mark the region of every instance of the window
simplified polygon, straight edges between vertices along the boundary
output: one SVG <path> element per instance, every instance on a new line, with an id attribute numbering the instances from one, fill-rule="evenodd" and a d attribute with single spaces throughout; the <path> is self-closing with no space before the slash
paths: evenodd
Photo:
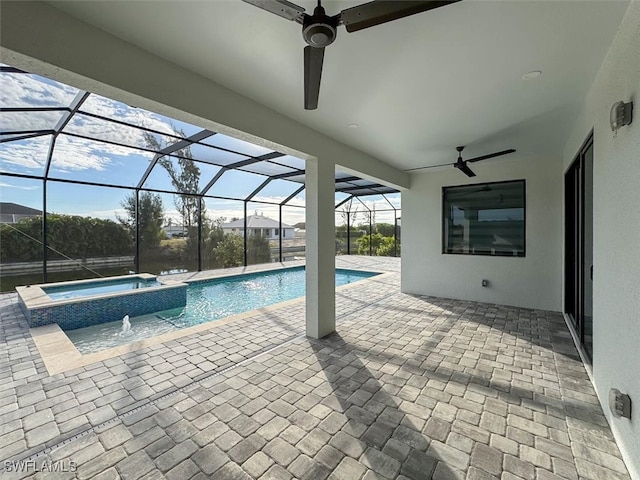
<path id="1" fill-rule="evenodd" d="M 488 183 L 449 187 L 443 187 L 443 253 L 454 254 L 505 256 L 525 257 L 525 180 Z"/>

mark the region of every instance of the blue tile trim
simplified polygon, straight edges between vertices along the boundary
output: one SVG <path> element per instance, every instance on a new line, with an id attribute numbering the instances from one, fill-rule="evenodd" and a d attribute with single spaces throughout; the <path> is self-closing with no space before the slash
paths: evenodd
<path id="1" fill-rule="evenodd" d="M 159 311 L 182 307 L 186 306 L 187 285 L 151 291 L 143 291 L 115 297 L 98 298 L 32 309 L 27 316 L 30 327 L 36 327 L 56 323 L 64 330 L 70 330 L 118 320 L 122 319 L 126 315 L 133 317 Z"/>

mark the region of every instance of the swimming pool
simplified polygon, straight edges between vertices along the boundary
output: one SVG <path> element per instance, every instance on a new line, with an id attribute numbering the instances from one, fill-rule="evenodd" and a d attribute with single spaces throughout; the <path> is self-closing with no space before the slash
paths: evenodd
<path id="1" fill-rule="evenodd" d="M 122 320 L 66 331 L 67 335 L 81 353 L 87 354 L 176 330 L 196 325 L 300 297 L 305 295 L 305 273 L 304 266 L 279 270 L 234 276 L 217 279 L 191 282 L 187 288 L 187 301 L 185 307 L 130 318 L 131 330 L 125 334 L 122 330 Z M 363 271 L 336 269 L 336 287 L 374 276 L 379 273 Z"/>

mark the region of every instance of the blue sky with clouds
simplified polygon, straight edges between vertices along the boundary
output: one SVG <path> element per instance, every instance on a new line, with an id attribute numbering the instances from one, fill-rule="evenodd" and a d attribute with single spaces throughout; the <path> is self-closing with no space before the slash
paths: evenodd
<path id="1" fill-rule="evenodd" d="M 137 186 L 154 154 L 140 149 L 148 145 L 142 130 L 91 116 L 98 115 L 155 131 L 153 136 L 162 147 L 203 130 L 199 127 L 109 99 L 91 94 L 56 141 L 49 177 L 132 187 Z M 47 183 L 47 211 L 114 219 L 124 214 L 121 204 L 128 190 L 52 182 Z M 34 75 L 3 72 L 0 76 L 0 103 L 1 107 L 68 107 L 77 95 L 78 89 Z M 18 173 L 37 176 L 43 175 L 51 137 L 47 136 L 0 143 L 0 172 Z M 226 164 L 269 153 L 268 149 L 220 134 L 202 140 L 203 144 L 234 150 L 237 154 L 193 144 L 191 151 L 194 157 Z M 0 175 L 0 201 L 12 202 L 40 209 L 42 205 L 42 181 Z M 0 112 L 0 132 L 53 129 L 62 116 L 60 111 L 38 112 Z M 267 178 L 250 172 L 227 171 L 207 194 L 223 197 L 244 198 Z M 279 203 L 298 189 L 300 184 L 284 180 L 274 180 L 253 199 Z M 210 217 L 243 217 L 243 201 L 207 198 L 206 205 Z M 283 211 L 283 221 L 292 224 L 304 220 L 304 209 L 295 207 L 304 205 L 304 191 L 296 196 Z M 144 186 L 152 189 L 173 190 L 167 171 L 158 165 L 152 171 Z M 278 219 L 278 206 L 251 202 L 248 207 L 250 214 L 256 211 L 273 218 Z M 200 189 L 220 170 L 219 166 L 198 161 L 201 172 Z M 362 198 L 367 207 L 379 210 L 390 208 L 386 200 L 380 196 Z M 171 194 L 161 194 L 167 217 L 179 219 Z M 281 162 L 295 168 L 303 168 L 303 160 L 287 156 Z M 378 221 L 393 221 L 393 212 L 380 213 L 375 216 Z M 400 204 L 399 194 L 386 196 L 398 209 Z M 64 134 L 64 132 L 95 139 L 91 140 Z M 336 204 L 347 195 L 337 193 Z M 364 206 L 355 201 L 359 211 L 365 210 Z M 337 213 L 337 223 L 342 223 L 341 216 Z"/>

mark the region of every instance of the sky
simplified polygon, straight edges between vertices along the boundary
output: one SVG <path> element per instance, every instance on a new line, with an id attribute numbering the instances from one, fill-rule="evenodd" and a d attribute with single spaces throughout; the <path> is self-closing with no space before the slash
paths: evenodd
<path id="1" fill-rule="evenodd" d="M 162 147 L 173 144 L 182 138 L 200 132 L 202 128 L 100 96 L 91 94 L 56 140 L 49 177 L 132 187 L 138 184 L 155 154 L 140 149 L 149 144 L 142 129 L 92 117 L 97 115 L 153 130 L 153 139 Z M 116 188 L 89 186 L 50 181 L 47 185 L 47 211 L 109 219 L 126 216 L 121 202 L 132 191 Z M 1 72 L 0 77 L 0 106 L 4 108 L 21 107 L 68 107 L 79 93 L 77 89 L 36 75 Z M 0 143 L 0 172 L 43 175 L 51 139 L 50 134 L 29 139 Z M 216 134 L 190 147 L 193 158 L 215 161 L 223 165 L 272 152 L 266 148 L 220 134 Z M 0 133 L 2 138 L 8 138 L 8 132 L 53 129 L 63 115 L 60 111 L 28 112 L 6 112 L 0 112 Z M 38 209 L 42 208 L 42 181 L 0 175 L 0 201 L 16 203 Z M 226 171 L 209 191 L 209 195 L 242 199 L 255 190 L 267 177 L 242 171 Z M 376 210 L 375 221 L 393 223 L 394 214 L 387 200 L 380 195 L 361 198 L 364 205 L 358 201 L 352 202 L 352 210 L 358 209 L 356 223 L 365 222 L 364 212 L 367 208 Z M 283 180 L 273 180 L 252 199 L 259 201 L 280 203 L 300 187 L 299 183 Z M 223 218 L 243 217 L 243 201 L 206 198 L 206 208 L 210 218 Z M 293 225 L 304 220 L 304 189 L 283 208 L 283 222 Z M 166 169 L 156 164 L 143 186 L 151 189 L 174 190 Z M 249 202 L 248 214 L 259 213 L 278 220 L 278 205 Z M 196 162 L 201 172 L 198 188 L 202 189 L 221 167 L 204 162 Z M 179 217 L 172 194 L 160 194 L 167 218 L 175 224 Z M 287 156 L 277 160 L 291 169 L 303 167 L 305 161 Z M 396 208 L 400 208 L 400 194 L 385 196 Z M 343 215 L 336 211 L 336 224 L 344 224 Z M 336 204 L 346 198 L 346 194 L 336 193 Z M 227 148 L 238 153 L 225 152 L 208 146 Z M 92 137 L 95 141 L 64 133 Z M 177 158 L 170 159 L 177 166 Z"/>

